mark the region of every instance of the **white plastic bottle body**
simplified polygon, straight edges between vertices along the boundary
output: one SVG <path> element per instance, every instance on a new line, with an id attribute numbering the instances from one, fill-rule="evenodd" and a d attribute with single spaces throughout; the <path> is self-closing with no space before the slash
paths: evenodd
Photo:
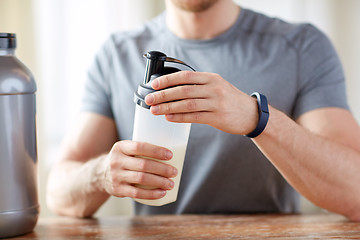
<path id="1" fill-rule="evenodd" d="M 191 124 L 189 123 L 174 123 L 167 121 L 163 115 L 157 116 L 151 114 L 150 110 L 137 105 L 136 104 L 136 109 L 134 122 L 133 139 L 135 141 L 146 142 L 167 148 L 172 151 L 174 157 L 170 160 L 165 162 L 177 168 L 178 174 L 173 180 L 175 184 L 173 189 L 169 190 L 163 198 L 154 200 L 140 199 L 134 199 L 138 202 L 153 206 L 161 206 L 176 201 L 177 197 L 186 150 Z M 139 187 L 144 188 L 149 188 L 149 186 L 136 185 Z"/>

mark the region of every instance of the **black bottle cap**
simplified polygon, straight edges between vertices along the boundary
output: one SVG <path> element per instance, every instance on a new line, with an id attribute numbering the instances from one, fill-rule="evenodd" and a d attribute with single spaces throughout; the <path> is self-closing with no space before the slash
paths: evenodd
<path id="1" fill-rule="evenodd" d="M 148 94 L 156 91 L 151 87 L 151 83 L 154 79 L 159 77 L 163 75 L 174 73 L 180 71 L 179 69 L 172 67 L 164 67 L 163 72 L 154 74 L 151 76 L 151 80 L 146 84 L 140 84 L 137 91 L 134 95 L 134 102 L 140 106 L 144 107 L 145 108 L 150 109 L 150 105 L 149 107 L 145 102 L 145 98 Z"/>
<path id="2" fill-rule="evenodd" d="M 0 33 L 0 49 L 15 49 L 16 47 L 16 34 L 14 33 Z"/>
<path id="3" fill-rule="evenodd" d="M 166 62 L 171 62 L 184 65 L 188 67 L 194 71 L 196 70 L 182 61 L 174 58 L 168 57 L 164 53 L 157 51 L 151 51 L 143 55 L 147 60 L 144 80 L 143 84 L 140 84 L 137 91 L 134 96 L 134 100 L 136 104 L 145 108 L 149 109 L 150 107 L 145 103 L 145 99 L 146 95 L 152 92 L 156 91 L 151 87 L 151 83 L 154 79 L 163 75 L 174 73 L 181 70 L 173 67 L 165 67 L 164 64 Z"/>
<path id="4" fill-rule="evenodd" d="M 144 53 L 144 57 L 146 57 L 148 59 L 155 59 L 161 61 L 166 61 L 167 56 L 163 53 L 158 51 L 151 51 L 149 52 L 145 54 Z"/>

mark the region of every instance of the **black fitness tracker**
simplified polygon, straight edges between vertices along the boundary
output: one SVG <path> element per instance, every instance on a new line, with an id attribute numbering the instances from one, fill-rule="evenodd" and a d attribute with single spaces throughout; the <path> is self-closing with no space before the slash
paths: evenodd
<path id="1" fill-rule="evenodd" d="M 267 124 L 269 117 L 269 113 L 268 104 L 266 96 L 263 95 L 257 92 L 255 92 L 250 95 L 251 97 L 255 97 L 257 98 L 258 110 L 259 118 L 258 123 L 254 131 L 244 136 L 246 136 L 250 138 L 254 138 L 261 134 L 265 128 Z"/>

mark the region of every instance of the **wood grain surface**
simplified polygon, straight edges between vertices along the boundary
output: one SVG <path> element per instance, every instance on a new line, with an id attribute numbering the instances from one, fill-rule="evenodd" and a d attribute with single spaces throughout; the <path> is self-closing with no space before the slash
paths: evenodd
<path id="1" fill-rule="evenodd" d="M 123 216 L 86 219 L 81 219 L 61 217 L 47 218 L 40 218 L 38 224 L 32 233 L 14 239 L 154 239 L 158 240 L 167 239 L 262 239 L 266 238 L 281 239 L 360 239 L 360 223 L 352 222 L 342 216 L 333 214 L 301 215 L 296 215 L 270 214 L 268 215 L 167 215 L 145 216 L 127 217 Z"/>

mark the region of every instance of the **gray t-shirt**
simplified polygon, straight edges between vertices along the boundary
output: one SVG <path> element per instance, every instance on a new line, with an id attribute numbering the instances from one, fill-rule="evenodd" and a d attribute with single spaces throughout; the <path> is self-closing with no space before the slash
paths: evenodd
<path id="1" fill-rule="evenodd" d="M 184 61 L 199 71 L 217 73 L 239 89 L 248 94 L 257 91 L 267 96 L 269 104 L 287 114 L 290 118 L 295 119 L 305 112 L 318 108 L 329 107 L 348 108 L 345 90 L 344 75 L 341 64 L 335 51 L 327 37 L 310 24 L 289 24 L 278 19 L 265 16 L 243 8 L 238 19 L 234 25 L 224 33 L 212 40 L 190 40 L 180 39 L 168 30 L 165 23 L 165 12 L 137 30 L 113 34 L 98 53 L 88 74 L 82 106 L 82 110 L 102 114 L 115 120 L 120 140 L 131 139 L 132 135 L 135 104 L 133 100 L 134 91 L 143 80 L 146 60 L 142 55 L 148 51 L 157 50 Z M 249 138 L 223 132 L 207 125 L 192 124 L 177 202 L 159 207 L 153 207 L 135 203 L 135 214 L 228 213 L 293 212 L 299 211 L 299 195 L 284 179 Z M 233 108 L 238 107 L 234 101 Z"/>

